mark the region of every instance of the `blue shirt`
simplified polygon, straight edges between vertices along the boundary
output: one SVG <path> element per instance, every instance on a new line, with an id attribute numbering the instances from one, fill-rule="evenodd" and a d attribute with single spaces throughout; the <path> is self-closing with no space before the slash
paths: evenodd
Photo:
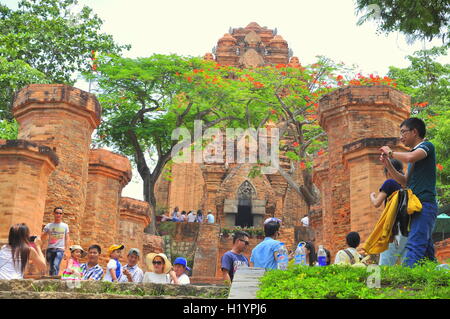
<path id="1" fill-rule="evenodd" d="M 393 179 L 387 179 L 380 188 L 379 191 L 382 191 L 387 194 L 387 198 L 388 197 L 393 193 L 398 190 L 401 189 L 401 185 L 396 181 Z"/>
<path id="2" fill-rule="evenodd" d="M 214 224 L 215 220 L 215 219 L 214 215 L 210 214 L 208 214 L 207 217 L 208 223 L 213 224 Z"/>
<path id="3" fill-rule="evenodd" d="M 97 265 L 88 269 L 88 267 L 87 263 L 85 263 L 81 265 L 81 267 L 83 276 L 83 280 L 90 280 L 88 279 L 100 280 L 102 277 L 104 272 L 102 268 L 97 264 Z"/>
<path id="4" fill-rule="evenodd" d="M 408 183 L 407 185 L 419 199 L 422 202 L 427 202 L 436 203 L 436 157 L 434 145 L 430 141 L 425 141 L 414 147 L 411 151 L 418 149 L 422 149 L 428 155 L 423 159 L 418 161 L 413 164 L 408 164 Z"/>
<path id="5" fill-rule="evenodd" d="M 277 240 L 275 240 L 270 237 L 266 237 L 263 241 L 256 246 L 252 251 L 252 254 L 250 260 L 254 265 L 254 267 L 259 267 L 269 269 L 277 269 L 277 264 L 275 259 L 274 254 L 277 250 L 281 242 Z"/>
<path id="6" fill-rule="evenodd" d="M 234 274 L 238 268 L 243 266 L 245 267 L 249 267 L 249 263 L 248 259 L 244 255 L 236 254 L 231 251 L 227 251 L 223 256 L 221 260 L 221 269 L 227 269 L 231 280 L 233 280 Z"/>

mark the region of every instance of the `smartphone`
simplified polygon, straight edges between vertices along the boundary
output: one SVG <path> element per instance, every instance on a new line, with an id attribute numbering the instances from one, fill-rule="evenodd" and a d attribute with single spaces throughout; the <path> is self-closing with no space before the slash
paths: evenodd
<path id="1" fill-rule="evenodd" d="M 30 236 L 29 239 L 30 242 L 34 242 L 37 237 L 38 236 Z"/>

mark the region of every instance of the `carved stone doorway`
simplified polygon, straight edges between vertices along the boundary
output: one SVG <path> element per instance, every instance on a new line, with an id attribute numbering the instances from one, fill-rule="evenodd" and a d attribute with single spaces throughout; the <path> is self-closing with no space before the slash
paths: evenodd
<path id="1" fill-rule="evenodd" d="M 256 191 L 252 184 L 248 181 L 244 181 L 237 190 L 237 199 L 225 199 L 224 204 L 225 226 L 256 227 L 263 227 L 263 220 L 265 213 L 266 200 L 257 200 Z"/>

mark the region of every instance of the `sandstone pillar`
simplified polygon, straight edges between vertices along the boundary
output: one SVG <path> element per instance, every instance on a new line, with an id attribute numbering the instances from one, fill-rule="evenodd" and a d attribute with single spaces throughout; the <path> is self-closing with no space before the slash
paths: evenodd
<path id="1" fill-rule="evenodd" d="M 329 146 L 328 151 L 329 173 L 326 194 L 322 194 L 328 201 L 325 205 L 325 216 L 323 224 L 323 235 L 324 245 L 331 248 L 333 252 L 344 247 L 346 234 L 350 231 L 354 231 L 353 227 L 363 227 L 356 220 L 363 220 L 364 208 L 360 209 L 358 204 L 354 204 L 351 210 L 351 202 L 356 200 L 369 201 L 369 194 L 368 189 L 361 190 L 358 194 L 351 186 L 350 169 L 352 169 L 354 181 L 362 170 L 370 170 L 373 177 L 367 188 L 383 182 L 382 176 L 375 172 L 381 168 L 372 160 L 367 159 L 367 166 L 362 168 L 359 164 L 344 166 L 344 146 L 366 138 L 397 138 L 399 134 L 399 124 L 410 115 L 410 97 L 391 87 L 384 86 L 350 86 L 339 89 L 322 97 L 319 103 L 319 116 L 320 124 L 327 133 Z M 367 157 L 371 158 L 371 152 L 366 152 Z M 371 191 L 378 191 L 377 187 Z"/>
<path id="2" fill-rule="evenodd" d="M 150 214 L 149 205 L 147 202 L 125 197 L 121 197 L 119 205 L 120 216 L 119 225 L 119 242 L 125 246 L 126 253 L 131 248 L 137 248 L 141 251 L 140 265 L 144 263 L 145 256 L 143 255 L 144 239 L 144 229 L 150 222 Z M 126 258 L 125 252 L 122 257 Z"/>
<path id="3" fill-rule="evenodd" d="M 10 227 L 14 224 L 19 223 L 26 223 L 29 228 L 32 235 L 41 235 L 48 180 L 50 174 L 58 164 L 58 159 L 55 153 L 48 147 L 39 145 L 23 140 L 0 140 L 0 233 L 0 243 L 3 244 L 7 242 Z"/>
<path id="4" fill-rule="evenodd" d="M 86 207 L 83 220 L 81 226 L 81 243 L 86 249 L 89 245 L 98 244 L 104 252 L 111 245 L 119 242 L 119 203 L 123 187 L 131 180 L 131 166 L 129 160 L 125 157 L 103 149 L 94 149 L 90 151 L 89 164 L 89 176 L 87 186 L 87 192 Z M 107 254 L 102 254 L 101 262 L 108 259 Z"/>
<path id="5" fill-rule="evenodd" d="M 17 94 L 13 107 L 13 113 L 19 124 L 19 138 L 36 142 L 51 147 L 59 158 L 59 166 L 51 175 L 48 182 L 48 191 L 45 206 L 44 223 L 53 221 L 52 213 L 55 206 L 63 206 L 65 215 L 63 220 L 69 224 L 72 242 L 78 243 L 80 239 L 80 224 L 85 208 L 89 152 L 92 131 L 100 124 L 101 108 L 95 96 L 91 94 L 70 86 L 59 84 L 34 84 L 26 87 Z"/>

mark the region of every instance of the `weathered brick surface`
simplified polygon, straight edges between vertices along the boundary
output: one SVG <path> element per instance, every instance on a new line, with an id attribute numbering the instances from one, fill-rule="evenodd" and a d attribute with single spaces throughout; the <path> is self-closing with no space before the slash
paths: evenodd
<path id="1" fill-rule="evenodd" d="M 218 41 L 215 54 L 217 63 L 225 65 L 240 66 L 253 66 L 282 63 L 286 65 L 289 61 L 289 52 L 288 43 L 280 35 L 276 35 L 274 31 L 265 27 L 259 26 L 256 22 L 252 22 L 244 28 L 235 28 L 231 30 L 231 34 L 227 33 L 221 38 Z"/>
<path id="2" fill-rule="evenodd" d="M 45 200 L 47 192 L 47 185 L 48 177 L 58 164 L 58 159 L 55 154 L 50 148 L 23 140 L 0 140 L 0 243 L 6 243 L 8 236 L 10 227 L 14 224 L 19 223 L 26 223 L 30 229 L 31 233 L 37 235 L 41 234 Z"/>
<path id="3" fill-rule="evenodd" d="M 85 247 L 94 244 L 100 245 L 104 251 L 111 245 L 119 242 L 119 204 L 121 192 L 123 188 L 131 179 L 131 166 L 129 160 L 125 157 L 103 149 L 95 149 L 90 151 L 89 162 L 89 176 L 87 184 L 87 193 L 86 206 L 81 225 L 81 244 Z M 101 262 L 104 263 L 108 257 L 106 253 L 101 256 Z"/>
<path id="4" fill-rule="evenodd" d="M 143 255 L 144 248 L 144 229 L 150 222 L 150 215 L 149 204 L 146 202 L 126 197 L 121 197 L 119 205 L 120 216 L 119 225 L 119 237 L 118 242 L 125 245 L 125 252 L 122 257 L 122 261 L 126 264 L 126 255 L 130 248 L 138 248 Z M 142 255 L 139 264 L 143 265 L 145 257 Z"/>
<path id="5" fill-rule="evenodd" d="M 436 242 L 435 245 L 435 253 L 436 257 L 440 263 L 448 263 L 448 261 L 450 258 L 450 238 L 447 239 L 439 242 Z"/>
<path id="6" fill-rule="evenodd" d="M 197 245 L 195 255 L 194 263 L 194 267 L 192 275 L 193 277 L 197 276 L 214 277 L 216 276 L 217 262 L 217 257 L 219 253 L 219 239 L 220 229 L 219 225 L 215 224 L 201 224 L 200 226 L 199 233 L 197 239 Z"/>
<path id="7" fill-rule="evenodd" d="M 169 212 L 173 212 L 174 208 L 178 206 L 181 211 L 185 210 L 187 212 L 200 209 L 203 197 L 204 179 L 199 164 L 193 164 L 189 165 L 183 164 L 172 164 L 172 178 L 174 182 L 171 185 L 169 193 Z"/>
<path id="8" fill-rule="evenodd" d="M 24 88 L 17 93 L 13 108 L 13 113 L 19 124 L 19 138 L 36 142 L 48 146 L 55 152 L 59 159 L 59 164 L 57 168 L 51 175 L 48 182 L 48 189 L 45 207 L 44 223 L 50 222 L 54 219 L 51 214 L 55 206 L 63 206 L 65 214 L 64 221 L 68 223 L 71 229 L 71 237 L 75 242 L 79 242 L 81 221 L 85 208 L 88 172 L 89 149 L 93 130 L 97 127 L 100 122 L 101 108 L 95 96 L 81 90 L 66 85 L 54 84 L 47 85 L 33 84 Z"/>
<path id="9" fill-rule="evenodd" d="M 369 191 L 377 191 L 383 181 L 382 170 L 376 159 L 376 148 L 381 142 L 376 138 L 397 138 L 399 134 L 399 124 L 410 115 L 410 97 L 391 87 L 385 86 L 375 86 L 369 87 L 349 86 L 335 91 L 322 97 L 319 103 L 319 117 L 320 123 L 327 133 L 329 145 L 328 153 L 315 163 L 318 175 L 314 178 L 322 192 L 322 238 L 324 246 L 330 248 L 333 255 L 338 250 L 345 246 L 345 236 L 350 231 L 360 231 L 363 238 L 368 235 L 377 219 L 379 212 L 375 211 L 369 207 Z M 351 144 L 368 138 L 365 143 Z"/>

